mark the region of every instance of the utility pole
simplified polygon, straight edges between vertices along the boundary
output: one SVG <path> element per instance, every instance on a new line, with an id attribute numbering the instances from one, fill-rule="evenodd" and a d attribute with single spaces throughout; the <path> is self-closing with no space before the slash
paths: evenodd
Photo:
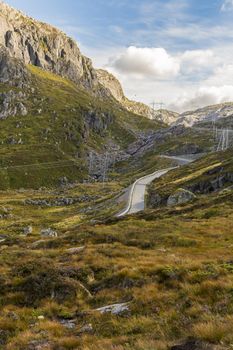
<path id="1" fill-rule="evenodd" d="M 160 103 L 153 101 L 151 104 L 153 112 L 153 119 L 156 119 L 156 111 L 164 109 L 165 105 L 163 102 L 158 102 Z"/>
<path id="2" fill-rule="evenodd" d="M 89 156 L 89 171 L 88 175 L 89 175 L 88 177 L 91 183 L 93 169 L 93 165 L 94 161 L 93 153 L 92 150 Z"/>
<path id="3" fill-rule="evenodd" d="M 155 119 L 156 115 L 156 104 L 154 100 L 151 104 L 153 113 L 152 118 L 153 119 Z"/>
<path id="4" fill-rule="evenodd" d="M 159 102 L 157 105 L 159 109 L 160 110 L 164 109 L 165 105 L 163 102 Z"/>
<path id="5" fill-rule="evenodd" d="M 228 149 L 230 145 L 229 134 L 230 130 L 228 129 L 222 129 L 219 142 L 218 144 L 217 151 L 224 151 Z"/>
<path id="6" fill-rule="evenodd" d="M 105 154 L 105 155 L 103 163 L 103 186 L 105 182 L 106 182 L 108 170 L 108 158 L 109 156 L 107 151 Z"/>

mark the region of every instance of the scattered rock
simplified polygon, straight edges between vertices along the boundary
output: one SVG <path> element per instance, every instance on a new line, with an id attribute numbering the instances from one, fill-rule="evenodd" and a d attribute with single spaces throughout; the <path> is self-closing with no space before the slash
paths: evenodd
<path id="1" fill-rule="evenodd" d="M 20 318 L 15 312 L 11 311 L 9 313 L 8 311 L 7 317 L 11 319 L 16 321 L 20 319 Z"/>
<path id="2" fill-rule="evenodd" d="M 64 327 L 68 329 L 72 329 L 76 328 L 76 320 L 69 320 L 63 319 L 61 320 L 60 321 L 60 322 Z"/>
<path id="3" fill-rule="evenodd" d="M 25 227 L 23 230 L 23 234 L 27 236 L 28 235 L 33 233 L 33 229 L 32 226 L 27 226 L 29 227 Z"/>
<path id="4" fill-rule="evenodd" d="M 100 197 L 96 196 L 82 195 L 84 196 L 76 197 L 66 197 L 50 199 L 26 199 L 24 203 L 28 205 L 38 206 L 45 207 L 51 207 L 70 206 L 79 203 L 83 203 L 93 201 L 98 199 Z"/>
<path id="5" fill-rule="evenodd" d="M 18 112 L 21 114 L 19 115 L 25 116 L 29 113 L 28 112 L 26 108 L 22 102 L 19 102 L 17 106 Z"/>
<path id="6" fill-rule="evenodd" d="M 38 315 L 38 320 L 44 320 L 46 318 L 42 315 L 40 315 L 39 317 Z"/>
<path id="7" fill-rule="evenodd" d="M 46 237 L 57 237 L 58 235 L 56 231 L 50 228 L 46 229 L 41 230 L 41 236 Z"/>
<path id="8" fill-rule="evenodd" d="M 173 206 L 181 204 L 184 204 L 189 202 L 195 199 L 196 198 L 195 194 L 190 191 L 183 189 L 178 189 L 177 191 L 168 198 L 167 203 L 168 206 Z"/>
<path id="9" fill-rule="evenodd" d="M 32 340 L 25 349 L 26 350 L 47 350 L 51 349 L 51 343 L 47 340 Z"/>
<path id="10" fill-rule="evenodd" d="M 79 330 L 78 334 L 79 333 L 80 334 L 87 333 L 92 334 L 94 331 L 92 324 L 88 324 L 84 326 Z"/>
<path id="11" fill-rule="evenodd" d="M 47 243 L 46 242 L 45 240 L 39 240 L 37 241 L 33 243 L 32 242 L 31 248 L 39 248 L 43 243 Z"/>
<path id="12" fill-rule="evenodd" d="M 71 255 L 79 254 L 80 253 L 84 251 L 86 247 L 84 246 L 80 247 L 76 247 L 67 249 L 67 253 Z"/>
<path id="13" fill-rule="evenodd" d="M 129 311 L 129 303 L 121 303 L 119 304 L 115 304 L 103 307 L 96 309 L 97 312 L 98 310 L 101 314 L 110 313 L 114 315 L 119 315 L 121 314 Z"/>

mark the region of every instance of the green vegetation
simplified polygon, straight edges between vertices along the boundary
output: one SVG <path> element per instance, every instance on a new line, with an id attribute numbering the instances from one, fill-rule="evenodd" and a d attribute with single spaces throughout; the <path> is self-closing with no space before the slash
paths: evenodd
<path id="1" fill-rule="evenodd" d="M 153 182 L 148 190 L 148 206 L 153 207 L 155 197 L 160 197 L 159 205 L 166 204 L 168 197 L 176 192 L 177 189 L 181 188 L 193 191 L 193 192 L 199 196 L 217 191 L 226 189 L 233 185 L 232 172 L 233 170 L 232 149 L 224 152 L 212 153 L 186 166 L 183 166 L 171 172 L 159 179 Z"/>
<path id="2" fill-rule="evenodd" d="M 95 98 L 90 94 L 67 80 L 33 66 L 27 67 L 31 73 L 31 86 L 29 95 L 25 103 L 28 112 L 27 116 L 16 116 L 1 120 L 0 137 L 1 142 L 0 151 L 0 189 L 27 187 L 25 188 L 39 188 L 43 186 L 49 187 L 58 185 L 60 177 L 66 177 L 72 182 L 87 178 L 87 165 L 83 158 L 90 148 L 103 153 L 110 141 L 119 146 L 123 149 L 136 140 L 138 131 L 156 130 L 160 125 L 122 109 L 115 101 Z M 88 116 L 91 112 L 96 119 L 93 127 L 88 125 Z M 8 91 L 11 87 L 1 84 L 0 91 Z"/>
<path id="3" fill-rule="evenodd" d="M 1 304 L 0 323 L 2 348 L 11 350 L 27 349 L 32 342 L 46 342 L 49 349 L 156 349 L 167 349 L 171 346 L 190 336 L 216 344 L 222 344 L 227 348 L 233 342 L 232 335 L 233 301 L 232 296 L 233 271 L 232 262 L 232 247 L 233 213 L 232 208 L 233 192 L 229 190 L 224 192 L 204 196 L 193 203 L 178 208 L 152 210 L 120 220 L 110 219 L 93 224 L 83 223 L 79 216 L 80 209 L 86 206 L 91 206 L 89 202 L 69 207 L 34 207 L 21 203 L 26 198 L 42 198 L 46 193 L 29 192 L 5 192 L 1 193 L 2 210 L 9 214 L 2 222 L 3 229 L 0 233 L 7 235 L 6 241 L 0 243 L 1 281 Z M 108 200 L 110 192 L 118 191 L 118 185 L 109 184 L 103 191 L 99 184 L 93 184 L 86 188 L 78 187 L 69 190 L 69 197 L 88 191 L 90 195 L 99 195 L 96 203 Z M 130 309 L 118 315 L 102 314 L 95 310 L 101 306 L 127 302 Z M 58 231 L 58 238 L 40 238 L 40 228 L 51 226 Z M 33 232 L 27 236 L 21 235 L 25 225 L 33 225 Z M 68 250 L 74 247 L 85 247 L 80 252 L 72 253 Z M 65 323 L 73 319 L 74 328 L 66 328 Z M 51 193 L 47 195 L 51 200 L 56 193 Z"/>
<path id="4" fill-rule="evenodd" d="M 158 157 L 160 153 L 180 153 L 194 146 L 203 151 L 210 150 L 213 145 L 213 137 L 206 138 L 206 131 L 183 130 L 178 136 L 171 133 L 156 140 L 155 147 L 140 155 L 118 163 L 110 170 L 108 183 L 83 183 L 87 176 L 87 163 L 84 158 L 90 149 L 103 153 L 112 143 L 123 150 L 136 140 L 140 133 L 153 131 L 164 126 L 125 111 L 113 100 L 106 100 L 94 97 L 67 80 L 34 67 L 28 67 L 31 73 L 30 95 L 24 104 L 29 112 L 27 116 L 11 117 L 0 121 L 0 299 L 0 350 L 30 350 L 34 348 L 53 350 L 81 349 L 90 350 L 169 350 L 171 346 L 187 338 L 199 339 L 215 345 L 221 345 L 221 350 L 232 348 L 233 304 L 233 264 L 232 260 L 233 228 L 232 151 L 208 155 L 187 166 L 176 169 L 152 184 L 148 191 L 148 203 L 156 195 L 160 196 L 164 205 L 168 197 L 181 187 L 194 191 L 197 195 L 193 202 L 169 208 L 165 205 L 120 220 L 113 216 L 125 206 L 125 188 L 140 176 L 175 165 L 173 161 Z M 101 313 L 98 308 L 118 303 L 125 305 L 124 311 L 116 313 Z M 87 127 L 89 115 L 94 118 L 92 126 Z M 1 84 L 0 91 L 11 88 Z M 47 237 L 43 230 L 54 234 Z"/>

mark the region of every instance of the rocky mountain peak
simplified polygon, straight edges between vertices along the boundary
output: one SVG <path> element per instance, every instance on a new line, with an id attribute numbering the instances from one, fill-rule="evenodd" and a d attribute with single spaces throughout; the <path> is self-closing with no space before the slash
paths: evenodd
<path id="1" fill-rule="evenodd" d="M 97 85 L 97 78 L 91 60 L 82 55 L 75 41 L 67 36 L 59 30 L 47 24 L 35 20 L 14 9 L 2 2 L 0 4 L 0 45 L 6 48 L 11 56 L 21 60 L 26 64 L 32 64 L 67 78 L 78 84 L 80 84 L 87 88 L 92 89 Z"/>
<path id="2" fill-rule="evenodd" d="M 85 88 L 93 93 L 105 98 L 106 96 L 113 97 L 125 108 L 134 113 L 153 119 L 154 113 L 150 107 L 140 102 L 131 101 L 125 97 L 121 84 L 113 75 L 104 70 L 94 70 L 91 59 L 83 56 L 76 42 L 61 31 L 45 23 L 40 22 L 11 7 L 2 1 L 0 3 L 0 43 L 1 51 L 13 59 L 18 59 L 26 65 L 31 64 L 69 79 L 76 84 Z M 167 111 L 162 111 L 154 118 L 160 121 L 170 124 L 177 118 L 176 114 Z"/>

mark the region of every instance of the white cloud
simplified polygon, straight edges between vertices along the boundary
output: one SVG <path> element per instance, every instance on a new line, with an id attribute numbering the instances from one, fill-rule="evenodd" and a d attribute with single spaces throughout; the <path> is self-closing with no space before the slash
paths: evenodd
<path id="1" fill-rule="evenodd" d="M 172 54 L 164 49 L 160 48 L 141 48 L 131 47 L 127 49 L 120 47 L 113 47 L 106 50 L 84 50 L 86 54 L 94 58 L 94 62 L 95 66 L 105 68 L 114 74 L 121 82 L 126 95 L 131 99 L 138 100 L 148 104 L 152 103 L 152 101 L 164 101 L 166 108 L 181 112 L 195 109 L 203 106 L 226 102 L 233 101 L 233 66 L 232 62 L 233 50 L 230 46 L 220 46 L 209 50 L 188 50 L 176 54 Z"/>
<path id="2" fill-rule="evenodd" d="M 138 48 L 134 46 L 130 46 L 128 49 L 115 59 L 114 58 L 111 65 L 119 71 L 126 74 L 132 74 L 143 77 L 149 77 L 153 79 L 165 79 L 177 76 L 180 70 L 180 64 L 178 59 L 169 55 L 167 51 L 163 48 Z"/>
<path id="3" fill-rule="evenodd" d="M 214 65 L 215 65 L 215 59 L 214 54 L 212 50 L 188 50 L 183 53 L 180 58 L 182 70 L 186 73 L 189 73 L 197 71 L 201 69 L 204 69 L 209 68 Z"/>
<path id="4" fill-rule="evenodd" d="M 233 0 L 225 0 L 222 5 L 221 8 L 221 10 L 222 12 L 231 11 L 233 10 Z"/>
<path id="5" fill-rule="evenodd" d="M 180 96 L 169 105 L 169 109 L 170 108 L 179 112 L 195 109 L 206 106 L 216 104 L 233 101 L 233 85 L 225 85 L 221 86 L 202 86 L 197 89 L 192 95 L 184 94 Z"/>
<path id="6" fill-rule="evenodd" d="M 217 61 L 212 50 L 189 50 L 177 55 L 171 55 L 163 48 L 140 48 L 132 46 L 122 52 L 121 54 L 111 58 L 109 62 L 109 66 L 115 69 L 119 72 L 128 75 L 134 75 L 141 78 L 154 79 L 152 80 L 159 79 L 164 80 L 173 78 L 183 74 L 191 74 L 208 68 L 208 70 L 212 69 L 217 65 Z"/>

